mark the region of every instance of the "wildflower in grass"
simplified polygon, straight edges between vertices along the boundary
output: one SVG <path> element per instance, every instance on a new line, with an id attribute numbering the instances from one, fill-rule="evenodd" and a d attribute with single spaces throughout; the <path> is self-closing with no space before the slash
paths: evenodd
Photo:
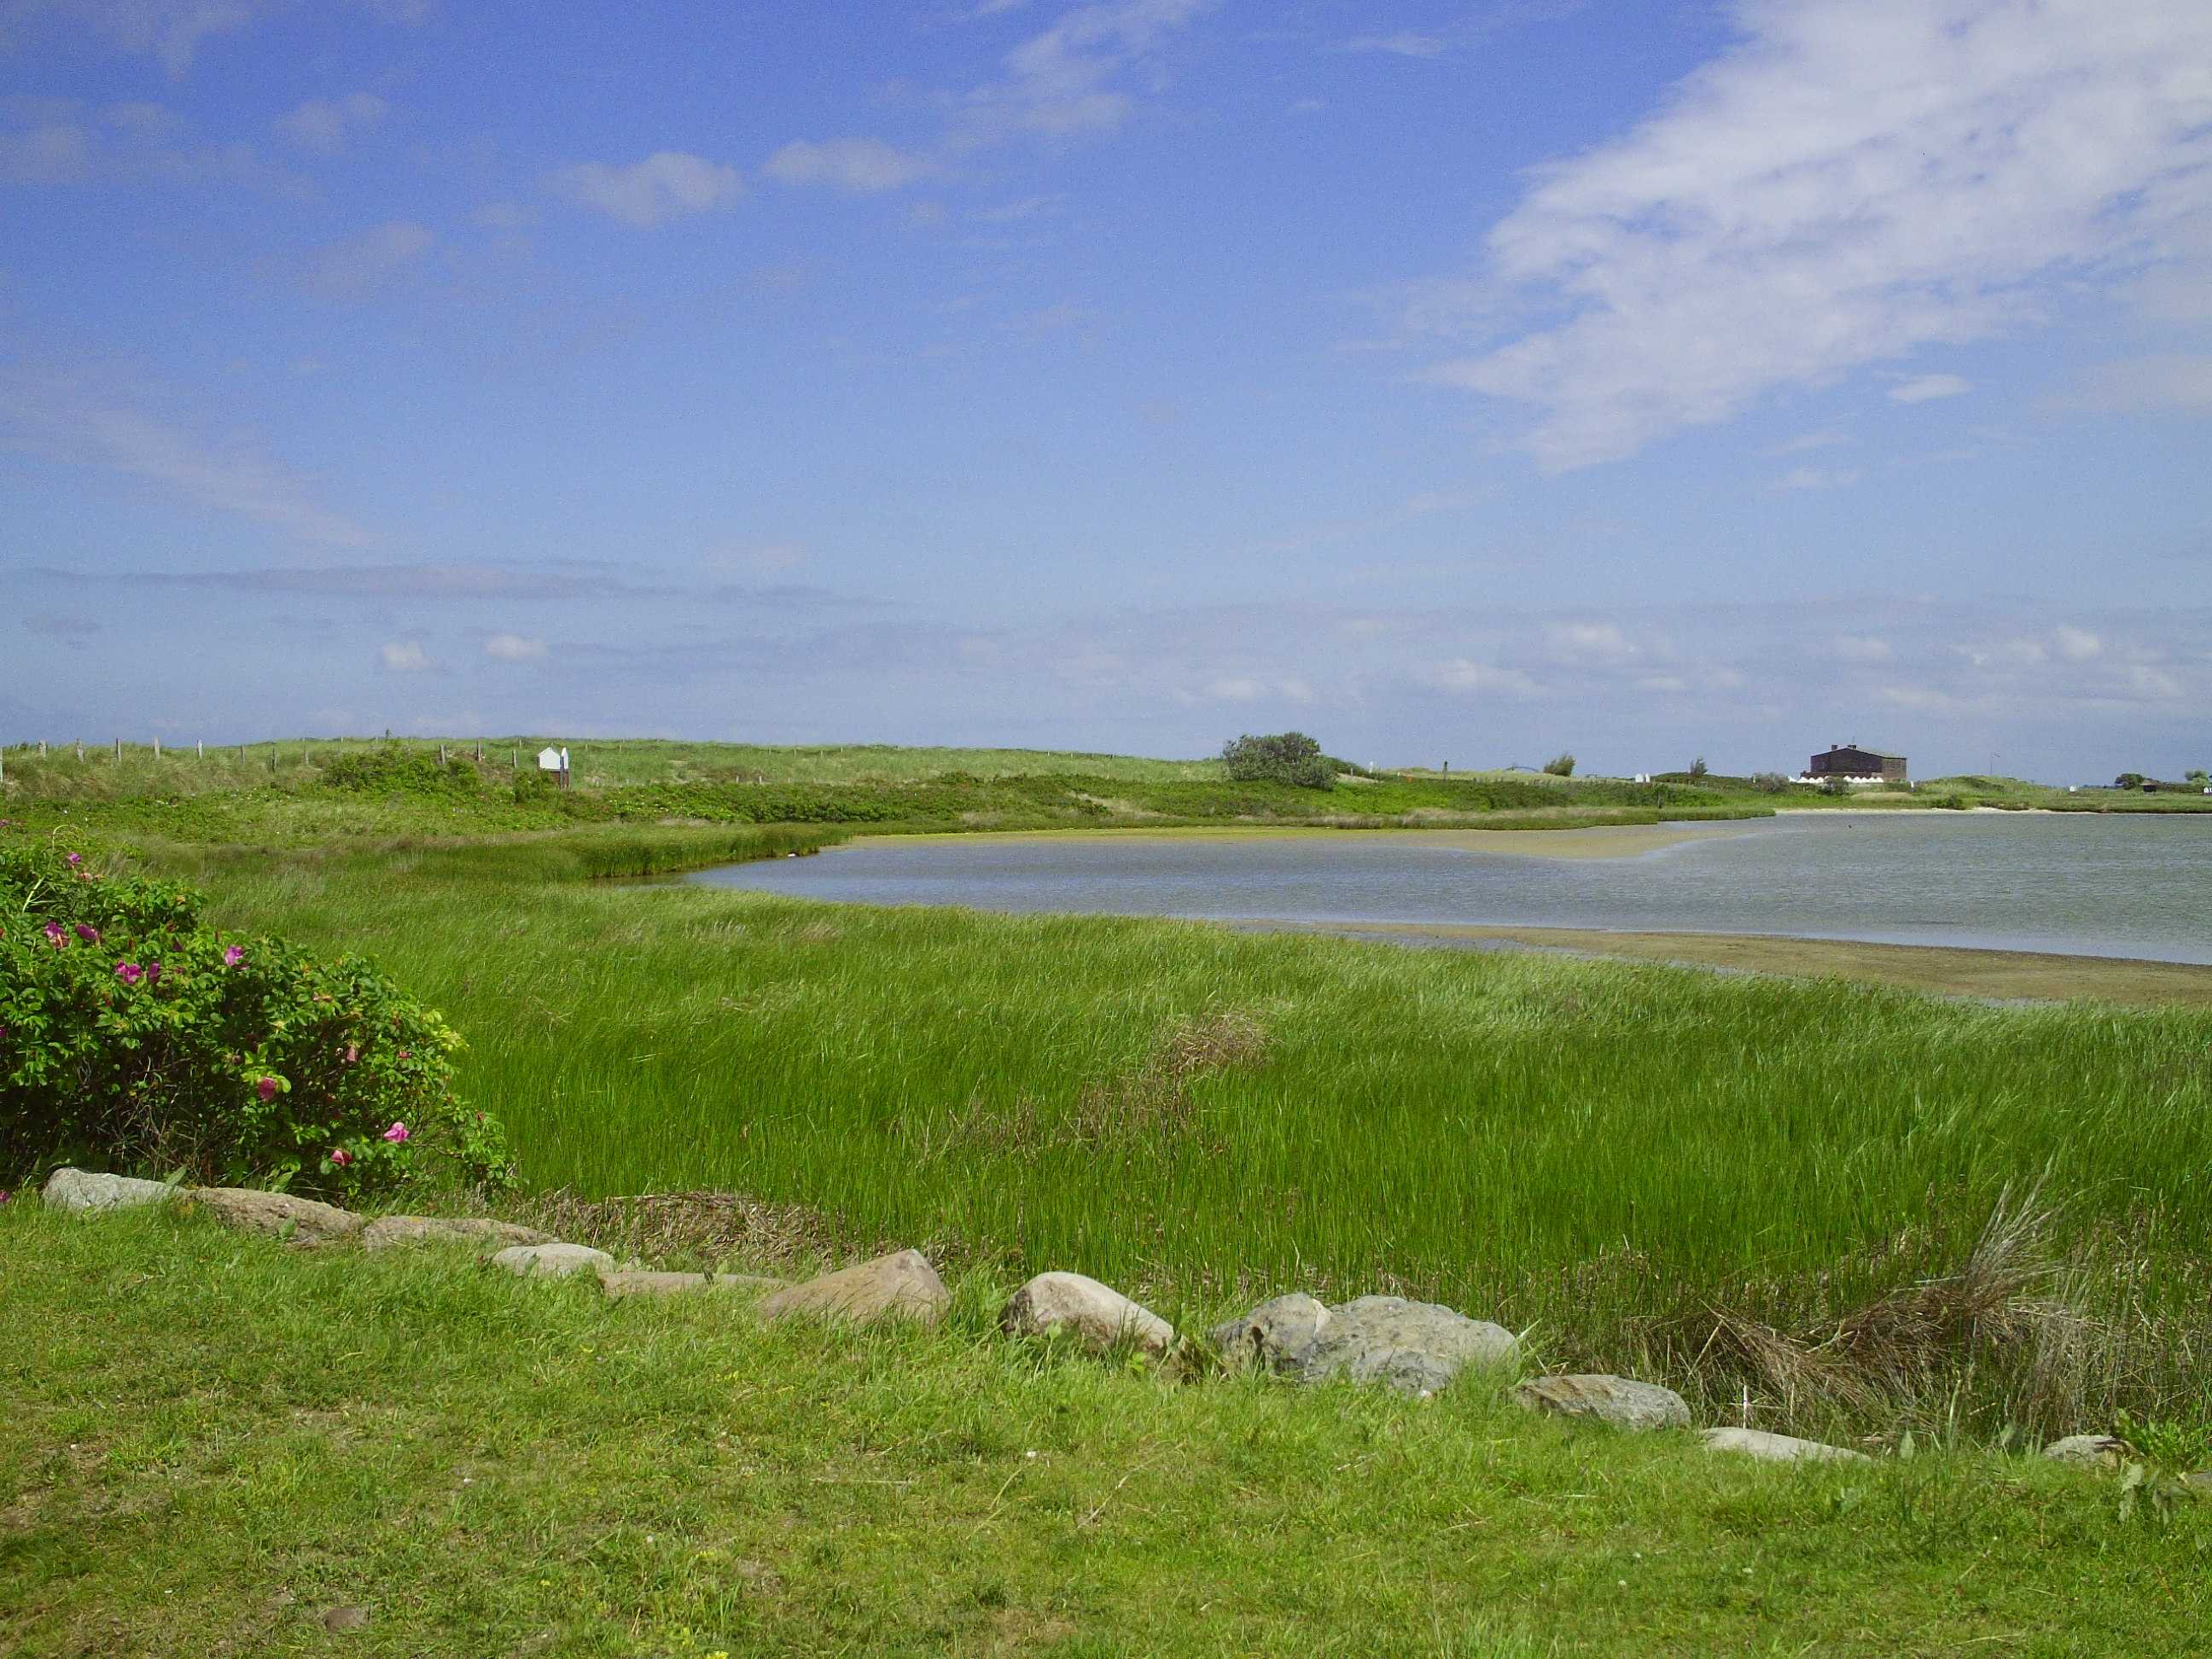
<path id="1" fill-rule="evenodd" d="M 233 944 L 223 951 L 222 959 L 225 967 L 235 967 L 243 958 L 245 954 L 241 947 Z"/>
<path id="2" fill-rule="evenodd" d="M 263 1076 L 255 1085 L 256 1092 L 261 1101 L 267 1102 L 272 1099 L 278 1091 L 278 1081 L 272 1076 Z"/>
<path id="3" fill-rule="evenodd" d="M 52 947 L 58 950 L 66 948 L 68 941 L 68 933 L 58 921 L 48 921 L 44 929 L 44 934 Z"/>
<path id="4" fill-rule="evenodd" d="M 66 856 L 65 862 L 73 868 L 82 864 L 82 855 L 76 852 L 70 852 Z"/>
<path id="5" fill-rule="evenodd" d="M 398 1058 L 402 1060 L 406 1060 L 411 1059 L 411 1049 L 403 1048 L 398 1051 Z"/>
<path id="6" fill-rule="evenodd" d="M 158 961 L 146 964 L 146 975 L 148 984 L 151 986 L 158 983 L 162 975 L 161 964 Z"/>
<path id="7" fill-rule="evenodd" d="M 381 1138 L 388 1143 L 398 1144 L 404 1143 L 410 1139 L 410 1132 L 403 1121 L 394 1121 L 383 1133 Z"/>
<path id="8" fill-rule="evenodd" d="M 80 923 L 76 926 L 75 932 L 77 937 L 86 944 L 94 945 L 100 943 L 101 936 L 98 929 L 87 923 Z"/>
<path id="9" fill-rule="evenodd" d="M 138 964 L 128 961 L 116 963 L 114 972 L 125 986 L 136 986 L 144 976 L 144 969 Z"/>
<path id="10" fill-rule="evenodd" d="M 335 1167 L 344 1168 L 354 1163 L 354 1155 L 347 1149 L 342 1147 L 331 1151 L 329 1155 L 329 1160 Z"/>

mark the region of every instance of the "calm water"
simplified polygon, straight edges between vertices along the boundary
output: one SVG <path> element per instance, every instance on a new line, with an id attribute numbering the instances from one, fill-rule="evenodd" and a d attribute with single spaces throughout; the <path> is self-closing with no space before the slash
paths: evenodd
<path id="1" fill-rule="evenodd" d="M 744 864 L 699 873 L 696 882 L 827 900 L 1232 920 L 1439 922 L 1745 933 L 2124 956 L 2212 964 L 2212 817 L 1804 813 L 1729 826 L 1729 834 L 1628 859 L 1572 860 L 1464 850 L 1423 832 L 1328 833 L 1245 840 L 1144 838 L 882 840 L 805 859 Z"/>

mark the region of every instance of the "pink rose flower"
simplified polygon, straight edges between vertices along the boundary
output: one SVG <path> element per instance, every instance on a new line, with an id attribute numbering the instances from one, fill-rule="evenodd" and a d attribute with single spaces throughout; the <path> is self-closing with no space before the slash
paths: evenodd
<path id="1" fill-rule="evenodd" d="M 69 936 L 67 932 L 59 922 L 50 921 L 44 928 L 44 934 L 51 946 L 58 950 L 66 948 Z"/>
<path id="2" fill-rule="evenodd" d="M 234 945 L 226 948 L 222 953 L 222 960 L 226 967 L 234 967 L 242 960 L 245 954 L 241 947 Z"/>
<path id="3" fill-rule="evenodd" d="M 159 982 L 162 973 L 161 964 L 156 962 L 147 964 L 146 969 L 147 980 L 149 986 Z"/>
<path id="4" fill-rule="evenodd" d="M 388 1143 L 398 1144 L 406 1142 L 410 1138 L 410 1133 L 404 1122 L 395 1121 L 382 1133 L 382 1139 Z"/>
<path id="5" fill-rule="evenodd" d="M 359 1052 L 357 1045 L 349 1043 L 343 1053 L 343 1063 L 351 1066 L 358 1062 Z"/>
<path id="6" fill-rule="evenodd" d="M 85 943 L 96 945 L 100 940 L 101 936 L 98 929 L 88 924 L 80 923 L 76 926 L 75 932 L 77 937 Z"/>
<path id="7" fill-rule="evenodd" d="M 342 1168 L 350 1165 L 354 1161 L 354 1154 L 343 1147 L 332 1151 L 329 1155 L 329 1161 L 335 1166 Z"/>
<path id="8" fill-rule="evenodd" d="M 82 855 L 76 852 L 70 852 L 66 856 L 65 861 L 70 866 L 73 867 L 79 866 L 82 861 Z"/>
<path id="9" fill-rule="evenodd" d="M 401 1048 L 398 1054 L 398 1058 L 402 1060 L 411 1060 L 411 1050 L 408 1048 Z"/>
<path id="10" fill-rule="evenodd" d="M 116 963 L 114 971 L 122 982 L 128 986 L 135 986 L 144 975 L 144 969 L 136 963 L 126 962 Z"/>
<path id="11" fill-rule="evenodd" d="M 264 1076 L 256 1083 L 255 1088 L 259 1099 L 265 1103 L 272 1099 L 278 1091 L 278 1085 L 275 1077 Z"/>

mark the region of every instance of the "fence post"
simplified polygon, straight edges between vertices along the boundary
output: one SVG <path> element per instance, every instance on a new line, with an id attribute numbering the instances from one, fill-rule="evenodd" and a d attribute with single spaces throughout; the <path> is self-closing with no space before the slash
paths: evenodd
<path id="1" fill-rule="evenodd" d="M 157 763 L 161 757 L 161 740 L 157 735 L 153 739 L 153 757 Z"/>
<path id="2" fill-rule="evenodd" d="M 122 757 L 122 739 L 118 737 L 114 743 L 114 753 L 115 758 L 118 763 Z"/>

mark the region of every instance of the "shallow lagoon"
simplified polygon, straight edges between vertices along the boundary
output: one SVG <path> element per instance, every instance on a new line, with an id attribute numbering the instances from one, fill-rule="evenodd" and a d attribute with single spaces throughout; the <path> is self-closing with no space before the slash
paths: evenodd
<path id="1" fill-rule="evenodd" d="M 871 839 L 810 859 L 741 865 L 698 873 L 693 881 L 831 901 L 1337 924 L 1407 922 L 1747 933 L 2112 956 L 2212 964 L 2212 816 L 1821 812 L 1686 829 L 1696 837 L 1648 852 L 1649 831 L 1573 830 L 1580 840 L 1618 834 L 1624 856 L 1554 858 L 1544 852 L 1550 832 L 1092 833 Z"/>

